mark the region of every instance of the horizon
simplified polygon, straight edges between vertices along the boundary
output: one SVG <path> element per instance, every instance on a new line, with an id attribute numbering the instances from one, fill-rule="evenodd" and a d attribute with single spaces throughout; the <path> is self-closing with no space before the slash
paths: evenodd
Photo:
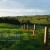
<path id="1" fill-rule="evenodd" d="M 13 17 L 24 16 L 42 16 L 44 15 L 39 14 L 41 15 L 24 15 L 12 16 L 0 16 L 1 17 Z M 50 14 L 45 14 L 44 17 L 46 15 L 50 15 Z"/>
<path id="2" fill-rule="evenodd" d="M 5 16 L 26 16 L 30 15 L 28 16 L 33 15 L 46 15 L 50 14 L 50 0 L 28 0 L 30 1 L 24 0 L 0 0 L 0 17 Z"/>

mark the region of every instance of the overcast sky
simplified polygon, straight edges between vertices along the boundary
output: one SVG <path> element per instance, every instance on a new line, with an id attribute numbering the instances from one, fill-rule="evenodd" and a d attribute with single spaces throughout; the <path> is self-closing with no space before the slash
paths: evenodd
<path id="1" fill-rule="evenodd" d="M 38 15 L 42 14 L 42 15 L 46 14 L 50 14 L 50 0 L 0 0 L 0 16 L 12 16 L 25 15 Z"/>

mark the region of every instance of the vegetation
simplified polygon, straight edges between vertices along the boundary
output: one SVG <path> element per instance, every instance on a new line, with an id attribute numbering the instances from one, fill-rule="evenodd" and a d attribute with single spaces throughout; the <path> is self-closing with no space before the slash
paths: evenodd
<path id="1" fill-rule="evenodd" d="M 2 24 L 2 22 L 6 23 L 15 24 L 24 24 L 22 23 L 29 24 L 35 24 L 33 23 L 38 24 L 46 24 L 50 25 L 50 15 L 38 15 L 34 16 L 23 16 L 11 17 L 7 16 L 9 17 L 0 17 L 0 21 Z"/>
<path id="2" fill-rule="evenodd" d="M 0 50 L 44 50 L 45 49 L 45 50 L 50 50 L 50 15 L 44 15 L 43 16 L 41 15 L 39 16 L 38 14 L 37 16 L 0 17 Z M 44 48 L 44 44 L 43 41 L 44 41 L 44 27 L 45 27 L 44 25 L 48 25 L 49 26 L 49 29 L 48 29 L 48 45 Z M 33 24 L 35 23 L 36 24 L 36 34 L 33 36 Z M 26 29 L 23 29 L 21 27 L 24 24 L 26 25 L 28 24 L 29 25 L 29 29 L 27 30 Z M 42 24 L 44 24 L 42 25 Z"/>

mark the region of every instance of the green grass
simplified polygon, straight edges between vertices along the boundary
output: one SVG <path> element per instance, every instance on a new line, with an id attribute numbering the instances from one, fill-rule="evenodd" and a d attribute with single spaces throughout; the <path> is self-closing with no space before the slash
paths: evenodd
<path id="1" fill-rule="evenodd" d="M 0 28 L 5 28 L 3 29 L 7 28 L 14 29 L 19 28 L 19 25 L 15 25 L 6 23 L 0 23 Z"/>
<path id="2" fill-rule="evenodd" d="M 31 29 L 27 30 L 29 31 L 22 29 L 21 30 L 21 26 L 11 24 L 5 23 L 0 23 L 0 34 L 2 35 L 2 39 L 0 36 L 0 50 L 44 50 L 43 46 L 44 34 L 44 27 L 42 28 L 43 27 L 38 27 L 37 25 L 36 33 L 33 37 L 33 33 Z M 50 41 L 48 41 L 48 46 L 45 48 L 48 49 L 50 48 Z M 48 40 L 50 40 L 50 30 L 49 28 Z M 10 36 L 10 33 L 11 34 L 16 35 L 14 36 Z M 6 41 L 1 41 L 1 40 L 5 40 Z M 13 40 L 14 40 L 14 41 L 10 41 Z M 9 36 L 7 36 L 8 34 Z M 33 27 L 32 28 L 33 30 Z M 17 41 L 15 41 L 15 40 L 16 40 Z"/>

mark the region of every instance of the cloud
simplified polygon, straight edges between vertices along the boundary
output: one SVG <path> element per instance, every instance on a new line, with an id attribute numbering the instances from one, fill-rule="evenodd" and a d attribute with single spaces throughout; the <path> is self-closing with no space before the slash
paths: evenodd
<path id="1" fill-rule="evenodd" d="M 2 1 L 6 1 L 8 0 L 4 0 Z"/>
<path id="2" fill-rule="evenodd" d="M 1 2 L 5 2 L 9 0 L 0 0 Z"/>
<path id="3" fill-rule="evenodd" d="M 48 10 L 40 9 L 0 9 L 0 11 L 7 11 L 18 12 L 38 12 L 42 13 L 47 11 Z"/>
<path id="4" fill-rule="evenodd" d="M 41 9 L 0 9 L 0 16 L 11 16 L 24 15 L 32 15 L 40 13 L 41 14 L 47 12 L 47 10 Z"/>
<path id="5" fill-rule="evenodd" d="M 30 1 L 24 0 L 0 0 L 0 16 L 8 16 L 12 15 L 10 16 L 17 15 L 32 15 L 36 14 L 34 15 L 39 14 L 46 14 L 50 13 L 50 1 L 49 3 L 50 0 L 45 0 L 47 1 L 43 0 L 45 1 L 41 0 L 36 1 L 38 0 L 28 0 Z M 46 9 L 47 9 L 47 10 L 46 11 Z"/>
<path id="6" fill-rule="evenodd" d="M 9 8 L 13 9 L 20 8 L 24 8 L 25 6 L 25 5 L 20 3 L 20 2 L 13 0 L 0 0 L 0 8 L 3 8 L 1 9 L 6 8 L 6 9 Z"/>

